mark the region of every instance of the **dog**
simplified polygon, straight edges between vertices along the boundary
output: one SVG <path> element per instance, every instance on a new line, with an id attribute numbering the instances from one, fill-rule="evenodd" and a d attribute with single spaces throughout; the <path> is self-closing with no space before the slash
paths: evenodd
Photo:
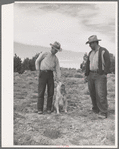
<path id="1" fill-rule="evenodd" d="M 67 101 L 66 94 L 65 85 L 61 82 L 60 81 L 57 85 L 56 89 L 57 91 L 56 92 L 56 96 L 54 96 L 53 101 L 53 111 L 56 110 L 56 113 L 59 114 L 62 107 L 63 109 L 63 110 L 66 114 L 67 110 Z"/>

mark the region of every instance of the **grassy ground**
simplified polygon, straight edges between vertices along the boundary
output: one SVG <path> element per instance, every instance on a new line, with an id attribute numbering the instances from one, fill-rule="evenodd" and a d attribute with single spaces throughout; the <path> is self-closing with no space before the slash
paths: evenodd
<path id="1" fill-rule="evenodd" d="M 37 108 L 37 104 L 38 90 L 37 92 L 38 84 L 38 74 L 34 71 L 35 72 L 28 71 L 23 74 L 14 73 L 14 145 L 32 145 L 65 146 L 83 146 L 87 145 L 94 146 L 111 146 L 115 145 L 115 74 L 109 74 L 107 79 L 108 79 L 107 85 L 108 89 L 108 95 L 109 113 L 108 118 L 103 120 L 98 118 L 96 114 L 92 113 L 91 108 L 92 108 L 87 83 L 84 83 L 84 79 L 76 77 L 77 72 L 75 70 L 71 71 L 67 70 L 62 72 L 62 77 L 66 87 L 68 104 L 68 112 L 66 113 L 61 112 L 58 116 L 54 111 L 54 113 L 48 114 L 44 111 L 44 115 L 38 115 L 36 112 Z M 44 109 L 45 111 L 46 106 L 46 101 L 47 95 L 45 92 L 45 102 Z"/>

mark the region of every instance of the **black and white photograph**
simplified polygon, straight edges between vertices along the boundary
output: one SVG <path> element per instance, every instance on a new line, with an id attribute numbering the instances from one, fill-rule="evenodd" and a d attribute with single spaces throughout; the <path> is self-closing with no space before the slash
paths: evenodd
<path id="1" fill-rule="evenodd" d="M 52 147 L 59 148 L 78 148 L 113 148 L 117 147 L 118 141 L 118 133 L 117 125 L 118 119 L 117 74 L 118 68 L 117 64 L 118 48 L 118 2 L 114 1 L 29 1 L 14 1 L 14 3 L 8 4 L 2 6 L 2 105 L 2 120 L 1 118 L 2 126 L 2 147 L 31 147 L 48 148 Z"/>

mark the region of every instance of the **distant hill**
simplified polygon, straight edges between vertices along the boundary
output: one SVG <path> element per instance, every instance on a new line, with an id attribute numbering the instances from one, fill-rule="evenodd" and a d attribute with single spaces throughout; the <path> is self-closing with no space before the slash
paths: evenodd
<path id="1" fill-rule="evenodd" d="M 60 65 L 62 66 L 72 68 L 72 67 L 75 68 L 79 68 L 82 61 L 83 61 L 83 57 L 84 53 L 82 52 L 76 52 L 64 50 L 62 52 L 58 52 L 57 55 L 58 59 L 59 57 Z M 50 51 L 50 44 L 49 47 L 36 46 L 23 44 L 15 42 L 14 43 L 14 55 L 16 52 L 17 56 L 19 56 L 23 61 L 26 58 L 31 58 L 37 54 L 38 53 L 45 51 L 47 52 Z"/>

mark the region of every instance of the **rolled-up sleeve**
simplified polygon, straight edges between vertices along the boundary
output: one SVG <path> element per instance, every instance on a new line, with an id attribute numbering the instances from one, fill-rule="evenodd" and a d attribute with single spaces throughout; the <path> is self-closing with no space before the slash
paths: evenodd
<path id="1" fill-rule="evenodd" d="M 56 56 L 56 66 L 55 71 L 56 73 L 56 77 L 59 81 L 61 78 L 61 72 L 59 62 L 58 58 Z"/>
<path id="2" fill-rule="evenodd" d="M 44 59 L 45 53 L 41 53 L 38 57 L 35 62 L 35 66 L 36 70 L 40 70 L 40 64 L 43 59 Z"/>

